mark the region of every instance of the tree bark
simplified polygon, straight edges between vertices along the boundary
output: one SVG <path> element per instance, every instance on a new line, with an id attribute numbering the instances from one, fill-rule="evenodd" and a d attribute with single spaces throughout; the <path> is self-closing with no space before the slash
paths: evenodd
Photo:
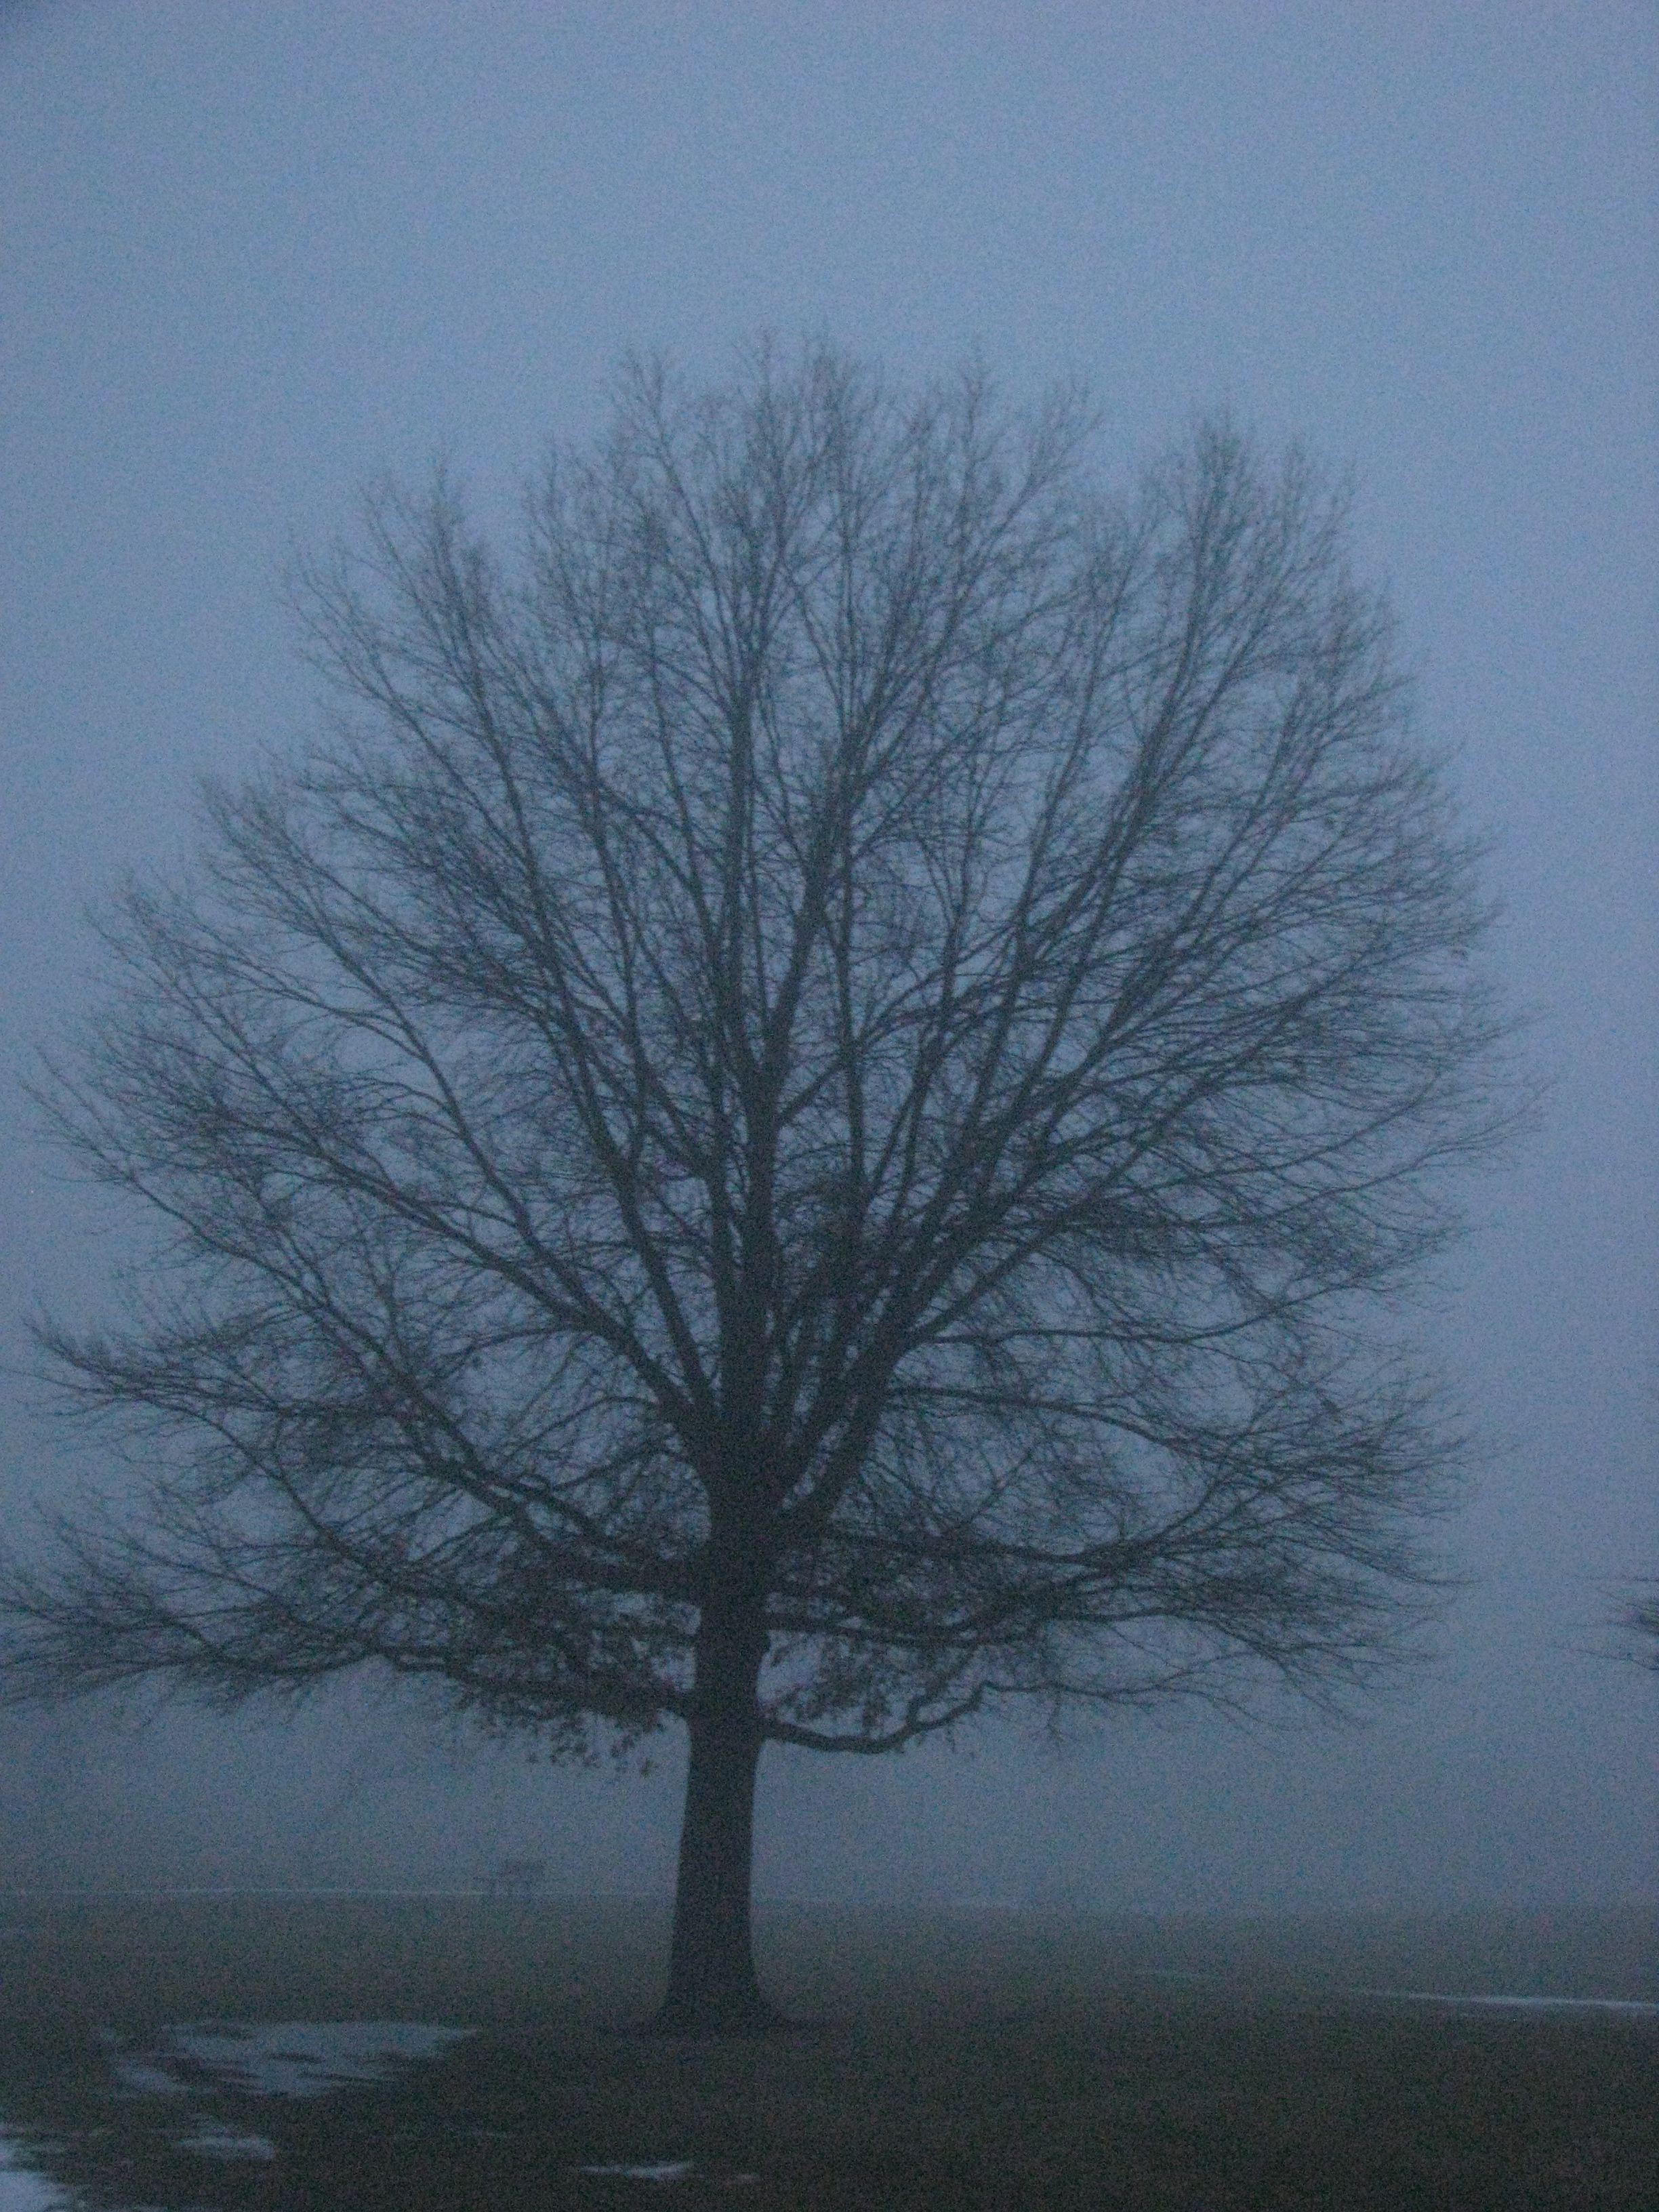
<path id="1" fill-rule="evenodd" d="M 767 1643 L 757 1606 L 729 1604 L 706 1609 L 697 1638 L 696 1674 L 667 1994 L 653 2025 L 661 2033 L 693 2035 L 761 2034 L 784 2024 L 760 1992 L 753 1962 L 750 1904 L 755 1789 L 762 1737 L 757 1696 L 758 1674 Z"/>

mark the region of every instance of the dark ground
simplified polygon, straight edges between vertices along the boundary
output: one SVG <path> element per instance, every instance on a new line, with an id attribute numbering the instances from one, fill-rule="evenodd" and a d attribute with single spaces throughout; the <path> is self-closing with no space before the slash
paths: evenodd
<path id="1" fill-rule="evenodd" d="M 911 2208 L 1054 2212 L 1544 2212 L 1547 2207 L 1659 2212 L 1659 2015 L 1460 2010 L 1362 1997 L 1359 1990 L 1659 1998 L 1659 1911 L 1465 1916 L 1436 1921 L 1135 1922 L 1059 1915 L 775 1911 L 762 1917 L 760 1956 L 768 1992 L 811 2025 L 777 2041 L 689 2044 L 629 2033 L 659 1994 L 667 1918 L 657 1906 L 556 1900 L 270 1897 L 76 1899 L 0 1898 L 0 2117 L 24 2166 L 78 2190 L 91 2212 L 143 2206 L 278 2212 L 542 2212 L 542 2207 L 742 2206 L 760 2212 L 910 2212 Z M 274 2147 L 274 2158 L 210 2160 L 182 2147 L 179 2100 L 112 2092 L 111 2050 L 142 2054 L 179 2021 L 349 2020 L 443 2021 L 483 2031 L 385 2084 L 343 2087 L 317 2098 L 259 2097 L 205 2082 L 193 2109 Z M 659 2180 L 580 2174 L 580 2166 L 690 2162 L 690 2175 Z"/>

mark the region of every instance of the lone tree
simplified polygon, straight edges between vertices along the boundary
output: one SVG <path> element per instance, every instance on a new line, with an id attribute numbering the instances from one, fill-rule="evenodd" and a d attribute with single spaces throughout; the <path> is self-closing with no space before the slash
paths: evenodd
<path id="1" fill-rule="evenodd" d="M 1383 611 L 1346 573 L 1341 510 L 1299 459 L 1268 470 L 1227 426 L 1204 428 L 1115 503 L 1094 487 L 1088 417 L 1072 398 L 1012 414 L 974 373 L 908 398 L 825 348 L 695 398 L 651 370 L 626 379 L 605 441 L 558 463 L 531 499 L 526 557 L 499 567 L 447 489 L 372 501 L 366 541 L 306 582 L 310 644 L 351 706 L 329 737 L 247 790 L 210 793 L 203 857 L 185 886 L 129 889 L 110 932 L 120 981 L 54 1102 L 95 1175 L 144 1200 L 161 1237 L 122 1334 L 45 1334 L 71 1399 L 143 1435 L 143 1482 L 54 1521 L 53 1545 L 6 1583 L 9 1694 L 56 1697 L 157 1675 L 224 1704 L 370 1664 L 437 1680 L 476 1719 L 578 1757 L 683 1724 L 689 1761 L 665 2027 L 699 2033 L 764 2026 L 749 1931 L 752 1808 L 762 1747 L 889 1753 L 1012 1698 L 1046 1711 L 1243 1692 L 1253 1672 L 1328 1686 L 1399 1651 L 1435 1577 L 1419 1541 L 1455 1454 L 1423 1376 L 1364 1328 L 1369 1305 L 1406 1287 L 1453 1225 L 1437 1176 L 1492 1139 L 1492 1015 L 1467 960 L 1486 916 L 1435 766 L 1408 739 Z"/>

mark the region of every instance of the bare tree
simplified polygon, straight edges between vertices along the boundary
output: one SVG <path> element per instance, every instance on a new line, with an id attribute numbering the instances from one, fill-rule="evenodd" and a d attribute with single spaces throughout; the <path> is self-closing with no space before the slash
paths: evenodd
<path id="1" fill-rule="evenodd" d="M 451 492 L 373 503 L 366 549 L 308 580 L 309 639 L 356 718 L 251 790 L 212 794 L 200 867 L 184 888 L 132 888 L 111 932 L 121 981 L 56 1109 L 95 1174 L 144 1200 L 164 1235 L 123 1334 L 47 1334 L 76 1403 L 139 1425 L 148 1455 L 137 1497 L 60 1516 L 46 1563 L 9 1571 L 10 1693 L 56 1696 L 160 1675 L 222 1703 L 372 1664 L 436 1680 L 476 1718 L 574 1756 L 683 1723 L 690 1762 L 665 2027 L 711 2032 L 765 2023 L 749 1941 L 752 1804 L 763 1746 L 889 1753 L 1008 1699 L 1046 1711 L 1243 1692 L 1253 1673 L 1328 1687 L 1399 1652 L 1435 1578 L 1419 1540 L 1455 1455 L 1427 1381 L 1366 1328 L 1451 1230 L 1438 1174 L 1494 1137 L 1491 1013 L 1467 959 L 1486 919 L 1437 769 L 1408 738 L 1384 613 L 1346 574 L 1341 512 L 1298 459 L 1267 470 L 1227 427 L 1205 428 L 1115 505 L 1092 486 L 1087 416 L 1069 398 L 1014 416 L 971 374 L 909 398 L 824 349 L 695 398 L 648 370 L 625 382 L 607 440 L 558 465 L 532 497 L 527 557 L 509 573 L 471 535 Z"/>

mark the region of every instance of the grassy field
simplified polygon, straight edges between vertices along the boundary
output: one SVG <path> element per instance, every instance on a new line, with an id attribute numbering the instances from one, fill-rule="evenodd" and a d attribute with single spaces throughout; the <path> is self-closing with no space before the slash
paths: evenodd
<path id="1" fill-rule="evenodd" d="M 545 1900 L 264 1897 L 79 1900 L 33 1896 L 0 1900 L 0 2115 L 31 2166 L 77 2189 L 89 2208 L 216 2205 L 229 2212 L 531 2212 L 557 2207 L 744 2205 L 761 2212 L 1073 2208 L 1123 2212 L 1540 2212 L 1557 2207 L 1659 2212 L 1659 2020 L 1651 2015 L 1461 2010 L 1358 1997 L 1359 1989 L 1659 1997 L 1659 1912 L 1314 1923 L 1133 1922 L 1038 1914 L 887 1914 L 799 1909 L 763 1915 L 760 1950 L 769 1991 L 810 2026 L 780 2040 L 689 2045 L 629 2033 L 655 2002 L 665 1948 L 665 1914 L 649 1905 Z M 258 2097 L 204 2083 L 192 2109 L 224 2131 L 263 2139 L 274 2156 L 212 2161 L 182 2147 L 179 2099 L 112 2092 L 112 2053 L 143 2059 L 173 2023 L 208 2021 L 405 2020 L 477 2027 L 482 2033 L 382 2083 L 311 2098 Z M 693 2170 L 668 2179 L 580 2172 L 583 2166 L 684 2164 Z"/>

